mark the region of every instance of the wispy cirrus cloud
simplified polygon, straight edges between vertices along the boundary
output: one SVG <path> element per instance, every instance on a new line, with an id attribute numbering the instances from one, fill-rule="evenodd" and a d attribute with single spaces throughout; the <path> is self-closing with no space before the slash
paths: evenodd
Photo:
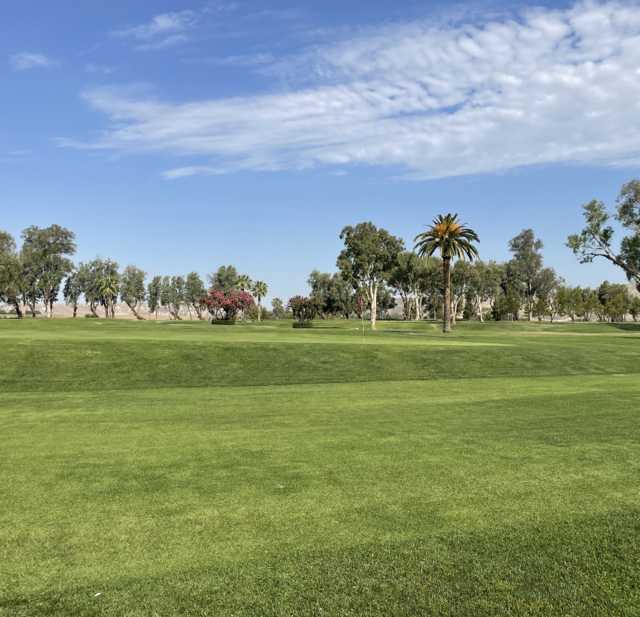
<path id="1" fill-rule="evenodd" d="M 403 170 L 406 176 L 421 179 L 501 171 L 525 165 L 566 163 L 635 166 L 640 156 L 640 9 L 635 1 L 581 2 L 565 10 L 537 9 L 482 22 L 455 24 L 417 21 L 367 31 L 349 40 L 312 49 L 292 62 L 301 85 L 281 93 L 176 103 L 114 89 L 96 89 L 83 93 L 87 103 L 111 120 L 100 138 L 83 146 L 125 152 L 158 152 L 190 157 L 194 162 L 165 172 L 167 178 L 248 170 L 278 170 L 351 165 L 389 166 Z"/>
<path id="2" fill-rule="evenodd" d="M 17 71 L 22 71 L 37 68 L 44 68 L 53 67 L 58 64 L 56 61 L 41 53 L 28 52 L 20 52 L 9 56 L 9 63 L 12 68 Z"/>
<path id="3" fill-rule="evenodd" d="M 139 50 L 150 50 L 171 47 L 189 40 L 189 33 L 198 23 L 200 16 L 198 12 L 189 10 L 164 13 L 153 16 L 148 22 L 116 30 L 112 33 L 115 37 L 132 40 L 136 43 L 135 48 Z"/>

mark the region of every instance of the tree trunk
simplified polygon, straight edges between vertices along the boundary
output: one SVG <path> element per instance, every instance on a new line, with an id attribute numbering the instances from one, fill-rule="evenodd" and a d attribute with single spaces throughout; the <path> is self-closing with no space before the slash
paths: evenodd
<path id="1" fill-rule="evenodd" d="M 376 331 L 377 309 L 377 293 L 378 289 L 377 285 L 371 285 L 369 291 L 370 295 L 371 329 Z"/>
<path id="2" fill-rule="evenodd" d="M 135 305 L 132 305 L 127 302 L 126 304 L 133 314 L 136 319 L 139 320 L 145 320 L 145 318 L 138 313 L 135 307 Z"/>
<path id="3" fill-rule="evenodd" d="M 450 267 L 451 257 L 443 257 L 442 263 L 443 267 L 444 293 L 443 318 L 443 332 L 447 333 L 451 331 L 451 276 Z"/>
<path id="4" fill-rule="evenodd" d="M 14 306 L 17 318 L 18 319 L 22 319 L 23 317 L 23 312 L 20 306 L 20 304 L 16 297 L 15 299 L 12 300 L 12 303 Z"/>
<path id="5" fill-rule="evenodd" d="M 258 299 L 258 322 L 262 321 L 261 320 L 262 309 L 261 305 L 261 301 L 262 300 Z"/>
<path id="6" fill-rule="evenodd" d="M 78 306 L 79 305 L 75 304 L 73 306 L 73 318 L 76 318 L 77 316 Z"/>

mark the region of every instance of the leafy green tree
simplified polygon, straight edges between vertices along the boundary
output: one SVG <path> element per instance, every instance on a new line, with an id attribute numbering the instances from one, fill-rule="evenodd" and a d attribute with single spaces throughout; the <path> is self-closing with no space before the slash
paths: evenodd
<path id="1" fill-rule="evenodd" d="M 206 309 L 205 299 L 207 293 L 203 282 L 199 275 L 195 272 L 192 272 L 187 275 L 185 283 L 184 295 L 187 306 L 193 309 L 198 319 L 200 320 L 204 319 L 204 312 Z"/>
<path id="2" fill-rule="evenodd" d="M 529 319 L 533 319 L 533 306 L 536 300 L 538 277 L 543 267 L 543 260 L 541 252 L 543 245 L 542 240 L 536 239 L 532 229 L 526 229 L 509 241 L 509 249 L 513 255 L 510 265 L 513 274 L 521 283 L 526 312 Z"/>
<path id="3" fill-rule="evenodd" d="M 180 312 L 185 300 L 185 282 L 182 276 L 174 276 L 172 277 L 166 276 L 162 279 L 160 299 L 162 306 L 167 308 L 172 319 L 181 320 Z"/>
<path id="4" fill-rule="evenodd" d="M 272 301 L 272 311 L 274 319 L 286 319 L 287 315 L 287 311 L 281 298 L 276 297 Z"/>
<path id="5" fill-rule="evenodd" d="M 261 303 L 262 299 L 267 295 L 268 291 L 268 287 L 266 283 L 262 281 L 256 281 L 253 285 L 253 294 L 257 300 L 258 312 L 258 321 L 261 321 L 262 306 Z"/>
<path id="6" fill-rule="evenodd" d="M 119 275 L 117 262 L 107 259 L 97 258 L 89 262 L 80 264 L 77 270 L 77 275 L 87 303 L 92 314 L 98 318 L 96 308 L 101 305 L 104 309 L 106 318 L 115 317 L 115 307 L 119 291 Z"/>
<path id="7" fill-rule="evenodd" d="M 158 310 L 161 305 L 162 277 L 160 276 L 154 276 L 147 286 L 147 297 L 146 295 L 148 309 L 150 313 L 155 314 L 156 321 L 158 317 Z"/>
<path id="8" fill-rule="evenodd" d="M 582 312 L 581 314 L 584 321 L 591 321 L 594 315 L 597 315 L 600 304 L 597 293 L 594 289 L 586 288 L 581 290 L 582 299 L 581 300 Z"/>
<path id="9" fill-rule="evenodd" d="M 24 315 L 20 304 L 22 267 L 19 256 L 16 250 L 16 244 L 12 236 L 7 232 L 0 230 L 0 301 L 5 302 L 13 307 L 19 320 Z"/>
<path id="10" fill-rule="evenodd" d="M 452 325 L 455 325 L 457 317 L 472 286 L 476 272 L 472 264 L 466 261 L 457 261 L 454 265 L 451 271 L 451 302 L 452 310 L 451 315 Z"/>
<path id="11" fill-rule="evenodd" d="M 398 256 L 389 278 L 389 284 L 400 297 L 403 307 L 403 318 L 407 320 L 413 319 L 422 320 L 424 294 L 422 288 L 424 279 L 428 274 L 428 260 L 411 251 L 402 251 Z"/>
<path id="12" fill-rule="evenodd" d="M 469 284 L 467 292 L 470 307 L 468 311 L 470 315 L 476 315 L 481 322 L 484 321 L 484 313 L 483 306 L 489 303 L 493 310 L 497 298 L 500 292 L 500 284 L 502 280 L 504 272 L 504 266 L 493 261 L 485 262 L 478 260 L 473 265 L 473 270 L 469 279 Z"/>
<path id="13" fill-rule="evenodd" d="M 30 226 L 22 232 L 21 260 L 26 283 L 26 297 L 34 318 L 36 314 L 36 303 L 41 300 L 49 317 L 53 317 L 53 306 L 58 296 L 62 281 L 73 268 L 73 264 L 69 257 L 73 255 L 76 249 L 74 232 L 55 224 L 45 228 Z"/>
<path id="14" fill-rule="evenodd" d="M 372 222 L 365 222 L 343 228 L 339 238 L 344 241 L 345 247 L 339 255 L 337 261 L 337 265 L 345 279 L 351 281 L 355 289 L 363 290 L 370 309 L 371 328 L 376 329 L 378 292 L 381 286 L 387 281 L 396 262 L 398 255 L 403 249 L 404 245 L 402 240 L 392 235 L 384 229 L 378 229 Z"/>
<path id="15" fill-rule="evenodd" d="M 619 321 L 624 321 L 626 316 L 629 312 L 631 305 L 631 298 L 627 286 L 623 284 L 613 284 L 605 280 L 599 287 L 597 292 L 600 303 L 603 308 L 603 314 L 610 322 Z"/>
<path id="16" fill-rule="evenodd" d="M 473 243 L 479 242 L 479 238 L 475 231 L 459 222 L 457 214 L 437 215 L 429 227 L 415 238 L 417 251 L 420 256 L 431 256 L 438 250 L 442 259 L 443 275 L 443 329 L 445 333 L 451 331 L 451 264 L 454 259 L 473 261 L 478 256 L 478 252 Z"/>
<path id="17" fill-rule="evenodd" d="M 629 307 L 629 312 L 632 317 L 633 321 L 636 322 L 640 316 L 640 296 L 634 296 L 631 300 Z"/>
<path id="18" fill-rule="evenodd" d="M 74 270 L 66 278 L 63 288 L 63 296 L 66 304 L 73 307 L 73 318 L 77 318 L 77 312 L 80 298 L 83 292 L 82 283 L 78 270 Z"/>
<path id="19" fill-rule="evenodd" d="M 593 200 L 583 206 L 583 213 L 586 224 L 580 233 L 569 236 L 567 244 L 582 263 L 589 263 L 598 258 L 604 258 L 623 270 L 629 281 L 633 282 L 640 292 L 640 180 L 633 180 L 623 185 L 617 200 L 615 219 L 630 233 L 623 237 L 617 250 L 614 245 L 614 229 L 609 223 L 611 216 L 608 212 L 604 203 L 598 200 Z"/>
<path id="20" fill-rule="evenodd" d="M 145 300 L 145 281 L 146 273 L 135 266 L 129 265 L 123 271 L 120 281 L 120 296 L 122 300 L 129 308 L 137 320 L 145 320 L 138 312 L 139 307 Z"/>
<path id="21" fill-rule="evenodd" d="M 227 292 L 238 289 L 238 283 L 240 276 L 235 267 L 231 265 L 220 266 L 217 271 L 209 276 L 211 286 L 211 290 Z"/>

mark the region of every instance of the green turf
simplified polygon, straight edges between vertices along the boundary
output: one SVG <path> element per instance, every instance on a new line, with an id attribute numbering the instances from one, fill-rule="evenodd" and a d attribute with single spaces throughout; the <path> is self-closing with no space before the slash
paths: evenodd
<path id="1" fill-rule="evenodd" d="M 357 322 L 326 322 L 311 330 L 292 330 L 290 322 L 215 328 L 203 323 L 1 320 L 0 325 L 0 611 L 1 617 L 305 615 L 329 616 L 497 615 L 640 615 L 640 325 L 553 324 L 462 324 L 446 338 L 435 324 L 387 322 L 363 337 Z"/>

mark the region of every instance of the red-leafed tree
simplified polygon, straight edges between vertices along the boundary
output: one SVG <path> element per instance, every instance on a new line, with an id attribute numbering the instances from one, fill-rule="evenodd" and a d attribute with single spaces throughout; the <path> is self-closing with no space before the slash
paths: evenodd
<path id="1" fill-rule="evenodd" d="M 204 301 L 210 314 L 215 319 L 221 318 L 232 321 L 235 320 L 238 314 L 245 311 L 249 308 L 254 305 L 254 299 L 248 292 L 232 290 L 228 291 L 215 290 L 211 290 L 208 294 Z"/>

